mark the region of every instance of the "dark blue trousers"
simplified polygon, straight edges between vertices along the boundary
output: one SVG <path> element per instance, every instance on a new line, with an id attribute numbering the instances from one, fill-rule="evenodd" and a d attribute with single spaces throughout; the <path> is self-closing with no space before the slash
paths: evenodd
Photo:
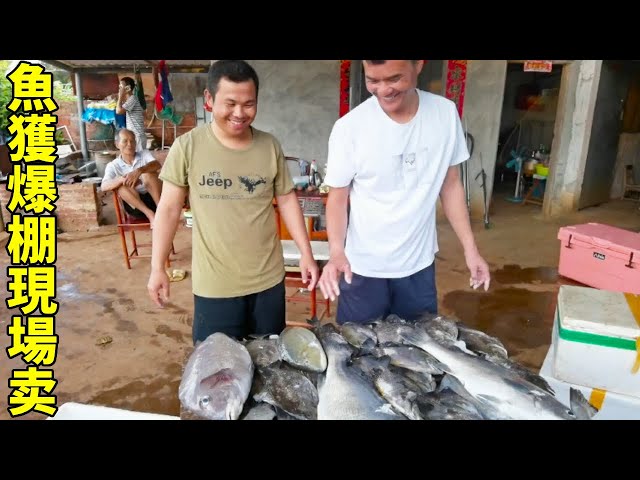
<path id="1" fill-rule="evenodd" d="M 353 273 L 351 284 L 346 283 L 342 275 L 339 285 L 340 291 L 336 320 L 339 325 L 347 322 L 364 323 L 393 314 L 410 321 L 418 318 L 421 314 L 428 313 L 437 314 L 437 292 L 435 278 L 435 262 L 428 267 L 408 277 L 387 279 L 365 277 Z"/>
<path id="2" fill-rule="evenodd" d="M 221 332 L 238 339 L 246 338 L 250 334 L 262 335 L 271 334 L 280 334 L 285 327 L 285 290 L 284 279 L 275 286 L 261 292 L 240 297 L 224 298 L 207 298 L 194 295 L 194 314 L 192 330 L 193 341 L 194 345 L 199 341 L 203 341 L 210 335 L 217 332 Z"/>

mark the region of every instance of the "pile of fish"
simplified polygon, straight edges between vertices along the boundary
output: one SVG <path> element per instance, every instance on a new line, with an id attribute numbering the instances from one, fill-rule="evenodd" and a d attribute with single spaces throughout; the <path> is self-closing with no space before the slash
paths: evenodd
<path id="1" fill-rule="evenodd" d="M 570 390 L 571 409 L 560 402 L 544 379 L 509 358 L 505 346 L 497 339 L 445 316 L 425 315 L 415 322 L 408 322 L 394 315 L 366 324 L 310 324 L 310 328 L 288 327 L 279 335 L 250 338 L 240 341 L 217 332 L 197 345 L 187 361 L 179 389 L 179 397 L 182 407 L 192 418 L 238 420 L 408 420 L 557 419 L 591 419 L 597 412 L 577 389 Z"/>

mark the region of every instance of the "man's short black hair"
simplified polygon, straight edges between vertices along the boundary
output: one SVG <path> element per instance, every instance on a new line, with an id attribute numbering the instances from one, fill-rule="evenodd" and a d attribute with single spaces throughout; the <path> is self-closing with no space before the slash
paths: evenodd
<path id="1" fill-rule="evenodd" d="M 243 60 L 219 60 L 211 65 L 208 75 L 207 88 L 213 98 L 218 91 L 220 79 L 225 78 L 230 81 L 236 83 L 242 83 L 250 80 L 253 81 L 256 89 L 256 98 L 257 98 L 259 87 L 259 81 L 258 76 L 253 67 Z"/>
<path id="2" fill-rule="evenodd" d="M 133 78 L 126 76 L 128 77 L 123 77 L 121 80 L 121 82 L 123 82 L 131 88 L 131 91 L 133 91 L 136 85 L 136 84 Z"/>

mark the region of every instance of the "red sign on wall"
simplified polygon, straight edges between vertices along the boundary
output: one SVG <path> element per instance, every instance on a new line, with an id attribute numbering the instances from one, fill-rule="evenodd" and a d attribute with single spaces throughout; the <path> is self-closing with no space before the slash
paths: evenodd
<path id="1" fill-rule="evenodd" d="M 524 72 L 545 72 L 547 73 L 552 71 L 552 67 L 553 65 L 552 61 L 536 60 L 532 60 L 528 61 L 525 61 L 524 66 Z"/>

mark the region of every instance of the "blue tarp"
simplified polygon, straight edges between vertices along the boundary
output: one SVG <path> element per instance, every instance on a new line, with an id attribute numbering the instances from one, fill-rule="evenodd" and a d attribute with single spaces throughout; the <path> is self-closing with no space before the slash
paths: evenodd
<path id="1" fill-rule="evenodd" d="M 87 108 L 84 112 L 82 116 L 82 121 L 89 123 L 95 121 L 102 123 L 106 125 L 112 125 L 121 126 L 116 124 L 116 116 L 115 111 L 116 110 Z"/>

